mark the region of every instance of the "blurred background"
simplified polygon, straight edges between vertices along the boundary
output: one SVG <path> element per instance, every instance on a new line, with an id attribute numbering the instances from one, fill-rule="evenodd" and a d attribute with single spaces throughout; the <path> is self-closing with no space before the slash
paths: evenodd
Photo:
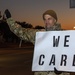
<path id="1" fill-rule="evenodd" d="M 55 11 L 56 11 L 58 18 L 58 23 L 60 23 L 62 27 L 62 29 L 69 30 L 74 30 L 75 28 L 75 0 L 34 0 L 36 1 L 28 0 L 0 0 L 0 74 L 3 75 L 32 75 L 35 73 L 31 71 L 33 56 L 34 50 L 34 46 L 31 42 L 24 40 L 23 40 L 18 37 L 12 32 L 11 32 L 7 23 L 3 20 L 3 16 L 5 9 L 8 9 L 10 12 L 12 16 L 16 22 L 16 23 L 20 25 L 24 28 L 42 29 L 46 28 L 44 27 L 44 23 L 42 18 L 42 14 L 47 10 L 51 9 Z M 74 75 L 74 73 L 71 73 L 71 75 Z"/>

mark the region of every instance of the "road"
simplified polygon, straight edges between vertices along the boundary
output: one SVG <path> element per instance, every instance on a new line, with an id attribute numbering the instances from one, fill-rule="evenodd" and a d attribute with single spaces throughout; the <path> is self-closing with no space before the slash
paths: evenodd
<path id="1" fill-rule="evenodd" d="M 0 49 L 0 75 L 33 75 L 33 72 L 31 70 L 32 64 L 33 52 L 33 48 L 14 48 L 10 49 L 12 48 L 8 49 L 4 48 L 5 49 Z"/>
<path id="2" fill-rule="evenodd" d="M 31 71 L 32 64 L 33 54 L 33 48 L 31 47 L 27 47 L 29 48 L 0 48 L 0 75 L 34 75 L 34 72 Z M 75 73 L 71 73 L 71 75 L 75 75 Z"/>

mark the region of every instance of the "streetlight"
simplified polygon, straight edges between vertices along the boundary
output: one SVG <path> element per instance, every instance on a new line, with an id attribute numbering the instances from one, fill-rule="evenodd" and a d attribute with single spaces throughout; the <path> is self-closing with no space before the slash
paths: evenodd
<path id="1" fill-rule="evenodd" d="M 75 29 L 75 26 L 72 28 Z"/>

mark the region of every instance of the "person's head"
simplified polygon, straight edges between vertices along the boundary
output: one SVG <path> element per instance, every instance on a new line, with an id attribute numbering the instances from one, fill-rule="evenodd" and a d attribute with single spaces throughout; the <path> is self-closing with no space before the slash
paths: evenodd
<path id="1" fill-rule="evenodd" d="M 48 10 L 43 13 L 43 18 L 45 25 L 46 29 L 50 29 L 52 26 L 56 24 L 57 20 L 57 15 L 55 11 L 51 10 Z"/>

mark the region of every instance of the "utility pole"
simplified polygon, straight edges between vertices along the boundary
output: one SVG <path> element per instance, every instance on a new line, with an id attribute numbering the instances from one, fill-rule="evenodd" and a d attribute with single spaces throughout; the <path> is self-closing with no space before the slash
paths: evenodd
<path id="1" fill-rule="evenodd" d="M 22 39 L 21 39 L 19 44 L 19 48 L 21 48 L 22 44 Z"/>

